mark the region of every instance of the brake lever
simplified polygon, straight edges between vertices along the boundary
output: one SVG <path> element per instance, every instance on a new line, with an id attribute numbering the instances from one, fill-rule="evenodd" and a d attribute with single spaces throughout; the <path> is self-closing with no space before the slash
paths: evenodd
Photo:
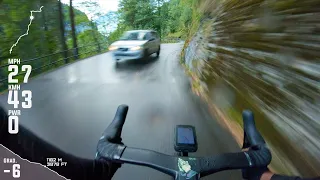
<path id="1" fill-rule="evenodd" d="M 250 147 L 250 145 L 247 138 L 246 132 L 244 130 L 244 134 L 243 143 L 242 149 L 245 149 Z"/>
<path id="2" fill-rule="evenodd" d="M 255 125 L 254 116 L 251 110 L 244 110 L 242 116 L 243 114 L 243 122 L 244 136 L 243 145 L 242 149 L 249 148 L 255 148 L 256 146 L 265 144 L 265 141 L 258 130 L 257 129 Z"/>
<path id="3" fill-rule="evenodd" d="M 126 105 L 119 105 L 118 108 L 114 118 L 110 125 L 109 125 L 103 133 L 102 137 L 98 141 L 96 157 L 97 159 L 101 158 L 113 161 L 119 160 L 123 152 L 126 147 L 122 142 L 122 140 L 121 135 L 123 126 L 125 122 L 126 117 L 128 110 L 128 106 Z"/>

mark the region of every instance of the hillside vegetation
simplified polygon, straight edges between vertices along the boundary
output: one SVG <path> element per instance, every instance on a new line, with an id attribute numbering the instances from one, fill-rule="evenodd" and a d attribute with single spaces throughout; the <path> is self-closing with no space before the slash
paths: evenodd
<path id="1" fill-rule="evenodd" d="M 193 90 L 208 102 L 214 115 L 224 124 L 228 127 L 240 144 L 242 143 L 241 116 L 242 109 L 250 109 L 254 111 L 258 127 L 263 134 L 272 150 L 273 156 L 271 168 L 279 172 L 306 176 L 319 175 L 320 159 L 320 72 L 320 35 L 320 2 L 315 0 L 300 1 L 296 0 L 248 0 L 244 1 L 238 0 L 202 0 L 196 7 L 202 17 L 200 21 L 192 20 L 198 28 L 196 32 L 192 31 L 187 39 L 183 53 L 182 60 L 193 79 Z"/>
<path id="2" fill-rule="evenodd" d="M 189 36 L 190 28 L 194 27 L 193 19 L 199 19 L 200 14 L 196 8 L 198 3 L 194 0 L 152 0 L 148 1 L 126 0 L 120 0 L 120 4 L 118 12 L 119 16 L 119 20 L 117 28 L 114 32 L 110 34 L 109 39 L 111 41 L 115 41 L 122 35 L 124 31 L 128 30 L 137 29 L 153 29 L 159 32 L 160 35 L 163 42 L 175 42 L 174 40 L 179 39 L 177 38 L 184 39 Z"/>

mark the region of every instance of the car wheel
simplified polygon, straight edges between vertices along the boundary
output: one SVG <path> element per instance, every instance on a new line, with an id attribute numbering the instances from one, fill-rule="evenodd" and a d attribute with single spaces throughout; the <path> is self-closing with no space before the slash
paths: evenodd
<path id="1" fill-rule="evenodd" d="M 156 53 L 156 54 L 158 58 L 160 54 L 160 47 L 159 45 L 159 49 Z"/>
<path id="2" fill-rule="evenodd" d="M 119 63 L 116 59 L 114 66 L 116 68 L 118 68 L 120 64 Z"/>

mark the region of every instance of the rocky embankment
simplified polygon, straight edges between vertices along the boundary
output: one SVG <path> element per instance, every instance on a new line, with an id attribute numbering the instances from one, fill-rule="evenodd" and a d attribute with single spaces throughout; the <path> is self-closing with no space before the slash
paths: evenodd
<path id="1" fill-rule="evenodd" d="M 279 172 L 305 176 L 320 175 L 320 43 L 320 1 L 314 0 L 248 0 L 244 1 L 226 0 L 215 4 L 215 9 L 207 10 L 197 33 L 186 43 L 182 60 L 193 78 L 193 90 L 206 99 L 219 119 L 226 123 L 241 145 L 241 110 L 250 109 L 254 111 L 258 126 L 273 152 L 272 168 Z"/>

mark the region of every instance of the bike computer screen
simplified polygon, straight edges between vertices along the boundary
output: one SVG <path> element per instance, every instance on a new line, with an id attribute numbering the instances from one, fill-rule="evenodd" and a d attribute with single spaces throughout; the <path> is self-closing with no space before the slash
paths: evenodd
<path id="1" fill-rule="evenodd" d="M 176 128 L 175 150 L 179 152 L 195 152 L 197 149 L 197 144 L 195 128 L 193 126 L 185 125 L 177 125 Z"/>
<path id="2" fill-rule="evenodd" d="M 195 144 L 194 136 L 193 134 L 193 130 L 192 128 L 184 127 L 178 127 L 177 132 L 178 130 L 178 135 L 177 140 L 179 144 Z"/>

